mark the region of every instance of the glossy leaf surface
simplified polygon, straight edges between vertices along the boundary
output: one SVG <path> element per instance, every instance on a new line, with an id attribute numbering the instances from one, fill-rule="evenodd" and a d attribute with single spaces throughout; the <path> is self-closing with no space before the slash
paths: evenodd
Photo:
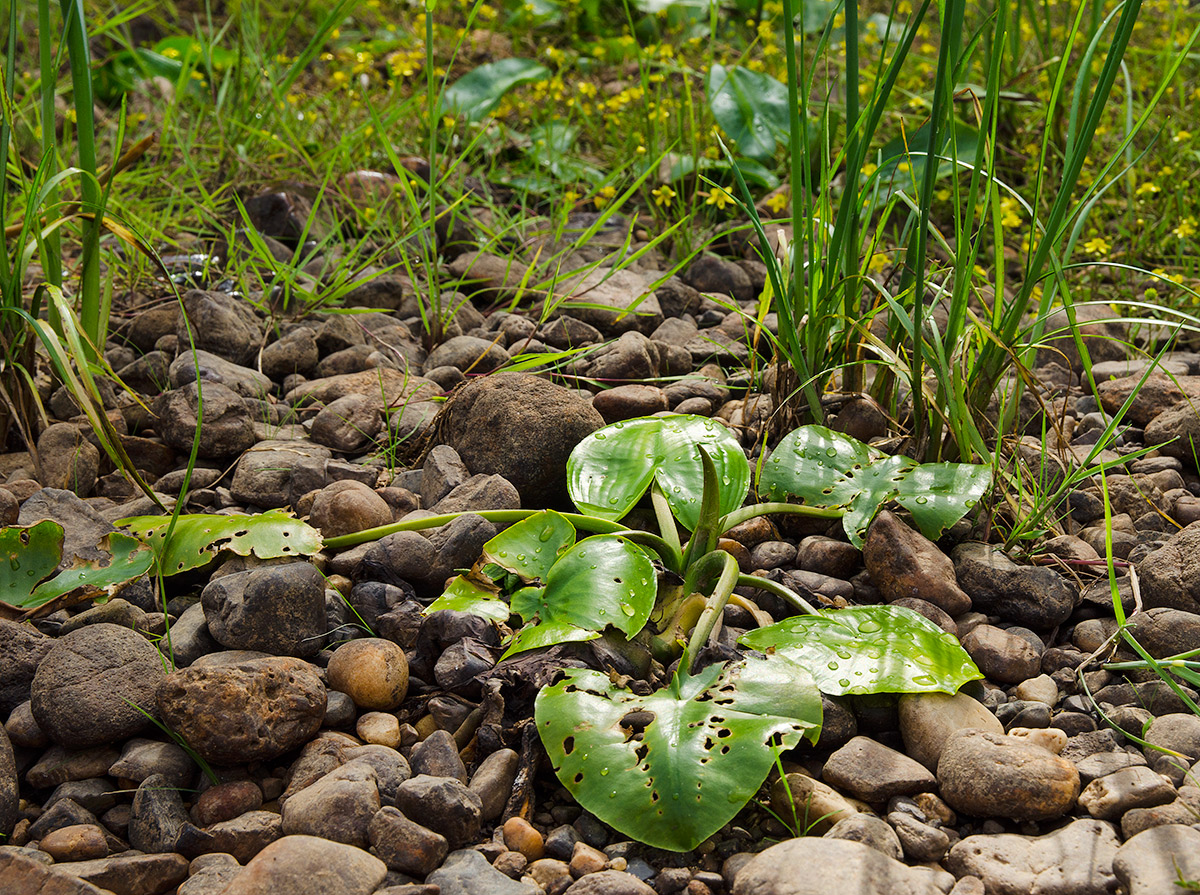
<path id="1" fill-rule="evenodd" d="M 806 505 L 829 508 L 844 507 L 843 527 L 852 544 L 861 548 L 867 529 L 881 506 L 889 500 L 895 500 L 909 512 L 924 535 L 934 539 L 969 512 L 991 485 L 991 470 L 987 466 L 950 463 L 918 464 L 909 458 L 885 455 L 849 436 L 818 426 L 804 426 L 786 435 L 764 465 L 758 489 L 775 501 L 798 496 Z"/>
<path id="2" fill-rule="evenodd" d="M 613 684 L 608 675 L 590 670 L 569 670 L 563 680 L 540 691 L 534 706 L 539 734 L 560 780 L 584 808 L 625 834 L 659 849 L 690 851 L 728 822 L 757 791 L 774 763 L 774 741 L 793 748 L 804 735 L 815 741 L 823 718 L 820 695 L 807 672 L 788 658 L 777 656 L 709 666 L 694 676 L 678 673 L 667 688 L 642 698 Z M 640 713 L 637 724 L 624 720 L 634 712 Z"/>
<path id="3" fill-rule="evenodd" d="M 278 509 L 255 515 L 192 514 L 180 516 L 168 543 L 163 544 L 170 521 L 169 516 L 152 516 L 130 517 L 117 522 L 151 545 L 159 553 L 163 574 L 169 576 L 204 566 L 224 549 L 244 556 L 253 555 L 261 559 L 288 557 L 300 558 L 320 552 L 323 540 L 316 529 Z"/>
<path id="4" fill-rule="evenodd" d="M 914 611 L 894 606 L 866 606 L 841 609 L 818 615 L 802 615 L 744 634 L 738 642 L 744 646 L 761 651 L 773 650 L 808 669 L 822 692 L 831 695 L 927 692 L 956 692 L 965 682 L 983 677 L 957 639 Z"/>
<path id="5" fill-rule="evenodd" d="M 690 414 L 636 419 L 612 424 L 588 435 L 574 449 L 567 463 L 568 493 L 581 512 L 618 521 L 634 507 L 654 481 L 658 482 L 676 519 L 691 531 L 698 522 L 703 483 L 703 467 L 698 446 L 702 444 L 714 463 L 720 482 L 720 510 L 723 515 L 741 506 L 749 487 L 750 468 L 739 442 L 728 428 L 707 418 Z"/>
<path id="6" fill-rule="evenodd" d="M 773 157 L 777 144 L 787 145 L 790 141 L 789 98 L 787 86 L 768 75 L 739 66 L 728 67 L 715 63 L 710 69 L 707 82 L 708 103 L 714 119 L 734 144 L 739 154 L 761 161 L 768 161 Z"/>
<path id="7" fill-rule="evenodd" d="M 470 122 L 479 121 L 497 106 L 507 92 L 520 84 L 543 79 L 548 76 L 549 70 L 538 62 L 526 58 L 511 57 L 481 65 L 464 75 L 446 89 L 442 101 L 442 113 L 460 115 Z"/>
<path id="8" fill-rule="evenodd" d="M 42 606 L 70 594 L 85 598 L 102 595 L 147 573 L 153 565 L 154 557 L 150 548 L 136 538 L 117 532 L 104 536 L 98 545 L 107 555 L 97 560 L 77 558 L 66 568 L 50 578 L 62 559 L 64 532 L 59 524 L 49 519 L 30 526 L 14 526 L 0 530 L 0 547 L 4 561 L 0 563 L 0 602 L 26 610 Z"/>
<path id="9" fill-rule="evenodd" d="M 555 562 L 575 543 L 576 529 L 562 514 L 552 511 L 545 511 L 514 524 L 484 544 L 483 559 L 519 576 L 526 581 L 544 580 Z"/>
<path id="10" fill-rule="evenodd" d="M 657 590 L 656 572 L 644 551 L 626 539 L 612 535 L 597 535 L 578 542 L 549 570 L 544 587 L 529 587 L 516 592 L 511 599 L 511 609 L 527 623 L 513 638 L 505 655 L 566 641 L 593 639 L 610 624 L 630 638 L 644 627 L 653 608 Z"/>
<path id="11" fill-rule="evenodd" d="M 498 622 L 506 622 L 511 613 L 508 603 L 500 597 L 496 588 L 488 588 L 469 576 L 459 575 L 452 580 L 441 596 L 426 608 L 425 613 L 447 610 L 466 612 Z"/>

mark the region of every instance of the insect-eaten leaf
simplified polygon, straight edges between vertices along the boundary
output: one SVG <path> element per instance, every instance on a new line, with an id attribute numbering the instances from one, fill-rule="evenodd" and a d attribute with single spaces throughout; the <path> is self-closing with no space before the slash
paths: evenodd
<path id="1" fill-rule="evenodd" d="M 855 694 L 933 692 L 955 693 L 965 682 L 984 677 L 957 639 L 919 614 L 905 608 L 890 606 L 864 606 L 841 609 L 818 615 L 801 615 L 743 635 L 738 643 L 751 649 L 776 652 L 809 669 L 821 691 L 832 696 Z"/>
<path id="2" fill-rule="evenodd" d="M 616 521 L 626 515 L 654 482 L 658 483 L 676 519 L 689 530 L 694 530 L 699 520 L 704 477 L 699 446 L 703 446 L 714 463 L 720 485 L 719 510 L 724 515 L 741 506 L 749 487 L 750 467 L 738 440 L 727 427 L 699 415 L 675 415 L 634 419 L 611 424 L 588 435 L 575 447 L 567 462 L 568 492 L 581 512 Z"/>
<path id="3" fill-rule="evenodd" d="M 59 524 L 51 520 L 45 520 L 30 526 L 16 526 L 0 529 L 0 549 L 6 562 L 0 562 L 0 600 L 5 606 L 0 615 L 11 617 L 41 615 L 99 596 L 111 595 L 118 587 L 146 574 L 152 566 L 154 557 L 149 547 L 136 538 L 117 532 L 104 536 L 97 546 L 107 555 L 104 559 L 90 560 L 77 557 L 66 567 L 50 578 L 62 560 L 64 532 Z"/>
<path id="4" fill-rule="evenodd" d="M 765 464 L 759 483 L 759 491 L 776 501 L 798 496 L 806 505 L 828 508 L 844 507 L 843 527 L 852 544 L 861 549 L 868 526 L 884 503 L 893 499 L 910 513 L 924 535 L 933 539 L 964 516 L 986 492 L 991 483 L 991 468 L 982 465 L 949 463 L 919 464 L 909 458 L 884 454 L 847 435 L 816 425 L 801 427 L 785 436 Z"/>
<path id="5" fill-rule="evenodd" d="M 138 516 L 118 520 L 116 524 L 128 529 L 151 545 L 158 555 L 163 574 L 169 576 L 205 566 L 224 549 L 243 556 L 253 555 L 261 559 L 308 556 L 320 552 L 322 541 L 319 531 L 282 510 L 271 510 L 264 513 L 253 515 L 192 514 L 179 516 L 168 542 L 166 537 L 171 521 L 170 516 Z"/>
<path id="6" fill-rule="evenodd" d="M 693 676 L 680 670 L 667 687 L 646 697 L 616 686 L 606 674 L 590 670 L 569 669 L 562 680 L 542 690 L 535 701 L 535 723 L 559 779 L 583 807 L 624 834 L 657 848 L 690 851 L 732 819 L 759 788 L 775 761 L 775 748 L 791 749 L 805 736 L 815 742 L 822 722 L 821 696 L 806 670 L 784 656 L 771 656 L 709 666 Z"/>

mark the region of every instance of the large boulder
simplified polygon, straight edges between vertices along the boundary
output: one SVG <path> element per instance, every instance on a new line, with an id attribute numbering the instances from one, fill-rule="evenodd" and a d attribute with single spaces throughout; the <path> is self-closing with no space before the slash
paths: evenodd
<path id="1" fill-rule="evenodd" d="M 51 739 L 71 749 L 79 749 L 119 742 L 139 732 L 149 724 L 149 715 L 154 712 L 155 692 L 164 675 L 160 654 L 143 636 L 128 628 L 113 624 L 99 623 L 82 627 L 62 637 L 40 663 L 31 685 L 31 708 L 37 724 Z"/>
<path id="2" fill-rule="evenodd" d="M 534 508 L 561 504 L 565 498 L 566 461 L 574 447 L 589 433 L 603 426 L 603 419 L 590 403 L 562 387 L 528 374 L 500 373 L 468 383 L 455 390 L 440 419 L 436 442 L 453 447 L 473 474 L 498 474 L 516 486 L 523 505 Z"/>

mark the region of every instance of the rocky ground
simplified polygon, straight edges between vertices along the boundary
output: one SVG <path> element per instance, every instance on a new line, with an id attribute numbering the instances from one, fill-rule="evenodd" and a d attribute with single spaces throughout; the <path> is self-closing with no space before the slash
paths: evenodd
<path id="1" fill-rule="evenodd" d="M 777 579 L 826 606 L 900 601 L 956 635 L 987 677 L 958 694 L 826 700 L 821 741 L 793 752 L 753 805 L 692 854 L 658 852 L 629 841 L 576 806 L 551 773 L 530 720 L 533 693 L 564 665 L 631 671 L 603 640 L 497 662 L 501 635 L 488 621 L 456 613 L 422 614 L 455 569 L 471 566 L 497 526 L 471 514 L 444 528 L 404 533 L 310 561 L 257 562 L 239 557 L 170 580 L 162 597 L 144 580 L 103 605 L 84 604 L 30 621 L 0 620 L 0 831 L 0 892 L 207 895 L 257 893 L 505 895 L 635 893 L 1014 893 L 1161 895 L 1200 877 L 1200 718 L 1153 676 L 1116 677 L 1093 661 L 1083 676 L 1097 703 L 1082 693 L 1076 671 L 1104 649 L 1116 626 L 1104 566 L 1104 509 L 1097 480 L 1084 480 L 1069 496 L 1064 534 L 1040 545 L 1036 560 L 1001 553 L 981 520 L 963 522 L 934 545 L 889 512 L 878 518 L 861 553 L 846 542 L 839 524 L 759 521 L 738 526 L 725 544 L 745 570 Z M 374 313 L 266 317 L 243 297 L 213 288 L 185 294 L 195 351 L 175 305 L 139 306 L 111 343 L 106 356 L 143 404 L 110 391 L 110 416 L 140 473 L 167 499 L 180 489 L 197 417 L 196 367 L 204 381 L 200 463 L 192 477 L 188 511 L 242 512 L 289 507 L 330 537 L 429 513 L 565 505 L 564 462 L 573 444 L 606 422 L 670 410 L 724 419 L 752 450 L 773 405 L 751 368 L 753 335 L 733 307 L 751 308 L 763 281 L 759 262 L 709 255 L 641 297 L 658 277 L 652 252 L 612 278 L 581 274 L 560 288 L 591 306 L 495 311 L 523 278 L 522 259 L 448 251 L 450 273 L 472 278 L 445 301 L 457 310 L 440 344 L 424 345 L 413 282 L 384 274 L 351 290 L 344 302 Z M 1141 391 L 1116 450 L 1168 443 L 1107 478 L 1122 597 L 1147 651 L 1161 657 L 1200 647 L 1200 480 L 1187 438 L 1199 434 L 1200 356 L 1176 353 Z M 87 553 L 116 520 L 154 506 L 106 466 L 69 394 L 47 389 L 45 403 L 56 419 L 38 438 L 39 471 L 28 454 L 4 455 L 0 513 L 7 524 L 56 519 L 67 529 L 67 554 Z M 1094 398 L 1074 386 L 1070 343 L 1042 369 L 1044 404 L 1022 406 L 1029 432 L 1042 432 L 1043 408 L 1062 430 L 1062 445 L 1022 445 L 1026 457 L 1050 457 L 1041 473 L 1062 476 L 1052 448 L 1083 453 L 1104 425 Z M 1119 327 L 1090 323 L 1102 403 L 1112 413 L 1137 384 L 1139 364 L 1112 350 Z M 831 424 L 863 439 L 889 437 L 888 419 L 866 398 L 843 399 Z M 496 371 L 515 355 L 591 346 L 555 379 Z M 619 251 L 621 235 L 602 230 L 579 263 Z M 779 820 L 792 817 L 789 797 L 811 834 L 797 839 Z M 749 615 L 730 608 L 723 637 L 735 637 Z M 283 217 L 258 219 L 265 236 L 283 235 Z M 184 739 L 189 753 L 148 720 L 147 712 Z M 615 387 L 597 393 L 573 386 L 587 378 Z M 1137 746 L 1134 735 L 1176 754 Z"/>

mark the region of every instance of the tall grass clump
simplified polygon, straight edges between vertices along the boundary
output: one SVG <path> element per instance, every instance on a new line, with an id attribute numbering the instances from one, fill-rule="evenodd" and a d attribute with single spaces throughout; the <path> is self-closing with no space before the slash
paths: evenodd
<path id="1" fill-rule="evenodd" d="M 789 103 L 790 240 L 782 245 L 752 207 L 744 180 L 738 177 L 769 274 L 769 290 L 781 324 L 775 346 L 781 364 L 775 387 L 781 429 L 823 417 L 821 397 L 828 389 L 867 390 L 910 429 L 907 454 L 932 459 L 991 459 L 999 438 L 1013 430 L 1017 402 L 1011 394 L 997 423 L 988 410 L 999 387 L 1013 374 L 1017 391 L 1033 383 L 1029 372 L 1052 312 L 1063 307 L 1086 370 L 1090 370 L 1087 349 L 1075 326 L 1071 255 L 1099 199 L 1128 173 L 1135 141 L 1196 41 L 1195 29 L 1165 62 L 1158 82 L 1143 90 L 1144 108 L 1133 111 L 1133 91 L 1127 90 L 1123 132 L 1096 177 L 1082 177 L 1102 125 L 1111 119 L 1110 103 L 1142 2 L 1125 0 L 1101 18 L 1089 2 L 1072 6 L 1059 43 L 1042 47 L 1050 60 L 1039 69 L 1021 68 L 1019 77 L 1047 77 L 1033 184 L 1011 182 L 1003 165 L 1002 134 L 1022 97 L 1008 87 L 1016 77 L 1022 20 L 1043 12 L 1022 0 L 999 0 L 981 9 L 956 0 L 937 5 L 925 0 L 903 16 L 898 1 L 863 28 L 854 4 L 840 4 L 817 30 L 798 27 L 796 0 L 784 0 L 783 18 Z M 917 64 L 914 42 L 921 31 L 937 31 L 937 62 L 929 97 L 912 96 L 897 139 L 883 141 L 885 116 L 896 117 L 900 76 Z M 1015 282 L 1006 282 L 1006 230 L 1013 228 L 1013 208 L 1030 221 Z M 860 44 L 867 34 L 884 45 L 873 68 L 860 65 Z M 884 250 L 891 250 L 890 265 L 882 273 L 875 267 Z M 1038 32 L 1048 43 L 1058 31 L 1048 25 Z"/>

